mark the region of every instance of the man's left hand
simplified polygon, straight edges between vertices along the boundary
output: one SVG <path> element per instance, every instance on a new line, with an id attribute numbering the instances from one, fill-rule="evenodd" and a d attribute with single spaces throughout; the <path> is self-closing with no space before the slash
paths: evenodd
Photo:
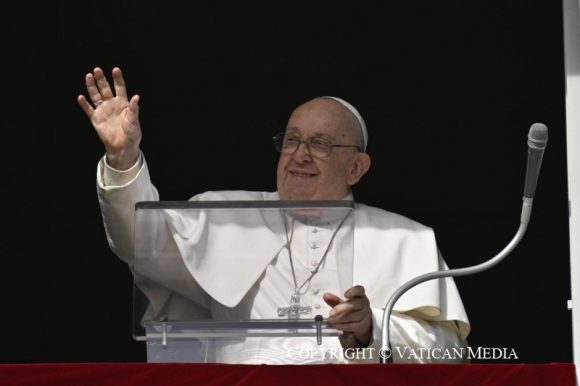
<path id="1" fill-rule="evenodd" d="M 323 298 L 327 304 L 333 307 L 329 314 L 328 323 L 333 327 L 346 333 L 341 340 L 342 348 L 354 348 L 360 345 L 367 346 L 371 342 L 372 334 L 372 314 L 369 300 L 365 294 L 365 288 L 359 284 L 345 291 L 345 301 L 336 295 L 331 293 L 324 293 Z"/>

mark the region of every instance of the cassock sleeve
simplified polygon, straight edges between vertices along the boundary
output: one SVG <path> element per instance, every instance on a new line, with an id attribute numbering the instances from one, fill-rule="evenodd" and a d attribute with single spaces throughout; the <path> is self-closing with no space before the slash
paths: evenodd
<path id="1" fill-rule="evenodd" d="M 159 201 L 159 194 L 151 182 L 146 162 L 142 154 L 137 163 L 127 171 L 118 171 L 107 165 L 105 156 L 101 159 L 97 167 L 97 194 L 109 246 L 120 259 L 127 263 L 135 276 L 135 283 L 151 302 L 146 317 L 155 319 L 165 316 L 170 319 L 179 320 L 183 309 L 182 305 L 186 299 L 192 300 L 190 318 L 196 315 L 206 315 L 205 309 L 209 308 L 209 299 L 205 293 L 187 272 L 180 259 L 171 259 L 172 263 L 169 267 L 165 265 L 161 270 L 152 266 L 142 270 L 136 275 L 134 271 L 134 259 L 136 246 L 134 242 L 135 222 L 135 203 L 142 201 Z M 163 216 L 159 213 L 150 213 L 146 228 L 139 230 L 148 234 L 138 239 L 148 245 L 138 245 L 137 249 L 152 251 L 159 256 L 175 256 L 179 253 Z M 181 288 L 168 288 L 164 283 L 179 283 Z"/>
<path id="2" fill-rule="evenodd" d="M 451 320 L 443 321 L 430 321 L 398 312 L 392 312 L 389 325 L 391 351 L 393 362 L 398 363 L 459 363 L 466 362 L 467 350 L 467 341 L 461 338 L 459 328 L 456 321 Z M 373 340 L 370 346 L 373 352 L 379 354 L 381 347 L 383 310 L 372 306 Z M 443 355 L 446 351 L 450 355 Z"/>
<path id="3" fill-rule="evenodd" d="M 400 287 L 409 281 L 426 273 L 447 270 L 447 266 L 437 247 L 433 230 L 406 217 L 379 209 L 359 204 L 357 210 L 355 241 L 354 284 L 363 285 L 371 304 L 373 324 L 373 338 L 372 347 L 378 352 L 381 348 L 383 311 L 387 302 Z M 424 282 L 412 288 L 401 296 L 394 305 L 389 324 L 390 340 L 394 361 L 407 361 L 418 363 L 442 360 L 426 355 L 419 357 L 413 354 L 430 350 L 441 350 L 459 348 L 466 350 L 466 338 L 470 330 L 470 325 L 460 296 L 453 278 L 448 277 Z M 462 361 L 456 355 L 454 361 Z"/>

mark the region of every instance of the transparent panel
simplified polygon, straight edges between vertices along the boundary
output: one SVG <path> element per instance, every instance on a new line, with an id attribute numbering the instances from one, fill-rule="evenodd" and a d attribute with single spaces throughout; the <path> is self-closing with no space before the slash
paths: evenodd
<path id="1" fill-rule="evenodd" d="M 221 201 L 141 202 L 136 205 L 135 220 L 135 235 L 133 331 L 136 340 L 147 340 L 148 362 L 286 363 L 334 361 L 333 353 L 340 351 L 339 333 L 325 322 L 331 308 L 323 299 L 324 293 L 332 293 L 342 298 L 345 291 L 353 285 L 353 234 L 354 214 L 352 201 Z M 314 350 L 329 358 L 303 354 Z"/>

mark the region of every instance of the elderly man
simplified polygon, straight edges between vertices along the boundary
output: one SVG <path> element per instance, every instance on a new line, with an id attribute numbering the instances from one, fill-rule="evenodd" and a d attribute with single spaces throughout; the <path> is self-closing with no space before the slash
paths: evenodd
<path id="1" fill-rule="evenodd" d="M 285 132 L 274 137 L 276 147 L 281 153 L 277 170 L 277 192 L 211 191 L 194 196 L 193 200 L 353 200 L 351 187 L 357 184 L 370 168 L 371 160 L 365 151 L 368 139 L 365 122 L 355 108 L 344 100 L 334 97 L 319 97 L 302 104 L 291 113 Z M 327 292 L 318 294 L 325 303 L 328 322 L 348 338 L 335 343 L 344 348 L 379 345 L 384 303 L 399 286 L 422 273 L 447 268 L 438 251 L 432 230 L 405 217 L 357 202 L 354 212 L 354 286 L 342 294 Z M 150 181 L 147 166 L 139 147 L 142 134 L 139 119 L 139 95 L 129 98 L 120 68 L 113 68 L 114 92 L 100 67 L 96 69 L 85 77 L 88 96 L 78 95 L 78 102 L 90 120 L 105 147 L 106 154 L 99 163 L 97 173 L 98 194 L 110 246 L 121 259 L 131 264 L 134 251 L 133 238 L 134 204 L 139 201 L 154 201 L 160 198 Z M 273 299 L 281 281 L 295 268 L 277 254 L 254 267 L 244 267 L 247 271 L 234 288 L 230 282 L 217 285 L 202 274 L 186 255 L 190 247 L 175 229 L 184 222 L 166 217 L 159 228 L 175 252 L 183 256 L 183 269 L 180 275 L 185 275 L 191 288 L 180 293 L 170 293 L 162 286 L 152 282 L 142 283 L 142 288 L 155 307 L 154 317 L 159 317 L 160 313 L 235 319 L 245 315 L 263 315 L 278 305 Z M 465 347 L 469 323 L 453 280 L 448 278 L 422 284 L 398 300 L 391 319 L 391 346 L 411 349 L 393 351 L 395 361 L 429 362 L 436 358 L 416 355 L 415 349 L 452 348 Z M 272 350 L 259 340 L 253 344 L 249 338 L 245 347 L 233 361 L 248 363 L 287 363 L 297 361 Z M 319 267 L 302 283 L 311 285 Z M 330 237 L 322 259 L 326 258 L 332 242 Z M 290 264 L 293 257 L 288 248 Z M 401 354 L 414 352 L 412 357 Z"/>

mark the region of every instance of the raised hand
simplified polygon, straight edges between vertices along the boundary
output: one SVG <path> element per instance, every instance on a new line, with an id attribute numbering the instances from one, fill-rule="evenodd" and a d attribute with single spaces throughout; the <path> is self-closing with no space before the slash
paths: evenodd
<path id="1" fill-rule="evenodd" d="M 136 163 L 140 153 L 139 146 L 142 136 L 138 114 L 139 110 L 139 95 L 134 95 L 129 101 L 121 69 L 117 67 L 113 68 L 112 73 L 114 85 L 114 93 L 101 68 L 96 67 L 93 72 L 86 74 L 85 79 L 88 96 L 91 102 L 83 95 L 79 95 L 77 99 L 78 103 L 90 120 L 106 150 L 107 162 L 115 169 L 124 170 L 128 169 Z"/>

